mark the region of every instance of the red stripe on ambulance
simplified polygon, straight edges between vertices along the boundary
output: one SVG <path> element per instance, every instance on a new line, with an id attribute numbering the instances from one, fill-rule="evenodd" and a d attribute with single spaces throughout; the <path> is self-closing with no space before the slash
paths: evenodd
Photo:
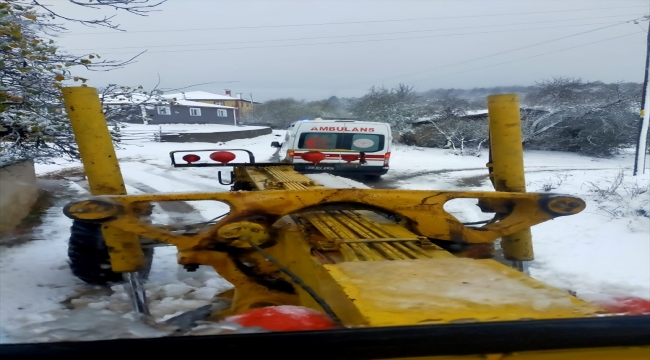
<path id="1" fill-rule="evenodd" d="M 384 161 L 385 157 L 385 155 L 366 155 L 365 157 L 366 161 Z M 337 153 L 333 154 L 323 153 L 326 157 L 326 159 L 333 160 L 333 159 L 340 160 L 342 155 L 345 153 L 339 154 Z M 303 152 L 301 153 L 296 151 L 294 154 L 295 159 L 296 158 L 302 158 L 301 154 L 302 155 L 308 152 Z"/>

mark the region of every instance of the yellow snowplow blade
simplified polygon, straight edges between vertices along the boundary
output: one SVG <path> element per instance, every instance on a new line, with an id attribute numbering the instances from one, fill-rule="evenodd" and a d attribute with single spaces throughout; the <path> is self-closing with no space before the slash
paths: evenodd
<path id="1" fill-rule="evenodd" d="M 457 323 L 569 318 L 594 316 L 602 310 L 565 292 L 548 286 L 513 269 L 491 260 L 483 260 L 452 258 L 438 258 L 440 259 L 349 262 L 324 265 L 325 275 L 323 286 L 328 290 L 320 292 L 345 324 L 355 326 L 393 326 L 423 324 Z"/>

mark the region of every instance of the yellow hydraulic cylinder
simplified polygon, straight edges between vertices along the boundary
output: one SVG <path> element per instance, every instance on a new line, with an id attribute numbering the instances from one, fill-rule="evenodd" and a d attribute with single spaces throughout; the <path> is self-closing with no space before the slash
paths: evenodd
<path id="1" fill-rule="evenodd" d="M 519 100 L 517 94 L 488 95 L 488 112 L 489 118 L 491 159 L 488 165 L 492 168 L 491 176 L 495 190 L 507 192 L 526 192 L 526 187 L 524 171 L 523 152 Z M 529 228 L 503 237 L 501 243 L 505 258 L 517 262 L 533 260 L 534 256 L 531 232 Z"/>
<path id="2" fill-rule="evenodd" d="M 63 96 L 66 110 L 68 114 L 92 195 L 126 195 L 126 190 L 106 120 L 104 116 L 98 94 L 95 88 L 82 86 L 63 88 Z M 118 272 L 136 272 L 144 265 L 144 256 L 137 235 L 114 228 L 103 226 L 102 233 L 106 244 L 108 248 L 113 271 Z"/>

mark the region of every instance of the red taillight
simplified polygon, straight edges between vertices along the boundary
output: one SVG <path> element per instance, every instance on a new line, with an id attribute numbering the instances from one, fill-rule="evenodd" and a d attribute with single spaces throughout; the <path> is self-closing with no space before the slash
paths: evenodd
<path id="1" fill-rule="evenodd" d="M 236 158 L 235 154 L 231 152 L 220 151 L 218 152 L 214 152 L 210 154 L 210 159 L 225 164 L 232 161 Z"/>
<path id="2" fill-rule="evenodd" d="M 302 159 L 306 160 L 306 161 L 314 163 L 318 163 L 324 160 L 325 160 L 326 156 L 324 153 L 316 151 L 311 151 L 301 155 Z"/>
<path id="3" fill-rule="evenodd" d="M 182 157 L 183 160 L 189 163 L 191 163 L 199 161 L 201 158 L 200 156 L 193 154 L 187 154 Z"/>
<path id="4" fill-rule="evenodd" d="M 340 157 L 345 161 L 349 163 L 350 162 L 355 161 L 359 159 L 359 155 L 353 154 L 345 154 Z"/>
<path id="5" fill-rule="evenodd" d="M 391 155 L 390 151 L 389 153 L 388 151 L 385 155 L 384 160 L 384 166 L 388 166 L 389 164 L 390 159 Z"/>

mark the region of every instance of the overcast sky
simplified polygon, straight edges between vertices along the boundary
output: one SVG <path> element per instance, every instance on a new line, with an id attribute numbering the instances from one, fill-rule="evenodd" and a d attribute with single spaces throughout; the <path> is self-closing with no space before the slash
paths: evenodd
<path id="1" fill-rule="evenodd" d="M 311 100 L 333 96 L 361 96 L 373 85 L 395 86 L 400 82 L 415 86 L 418 91 L 436 88 L 466 88 L 508 85 L 531 85 L 537 80 L 553 76 L 574 76 L 590 80 L 643 82 L 647 21 L 637 24 L 624 22 L 650 13 L 650 0 L 343 0 L 168 0 L 145 18 L 124 12 L 89 10 L 69 4 L 67 0 L 47 0 L 53 9 L 67 16 L 90 19 L 117 13 L 116 21 L 125 32 L 67 24 L 70 32 L 57 40 L 62 48 L 73 53 L 99 53 L 103 58 L 125 59 L 144 50 L 148 50 L 133 65 L 106 73 L 79 73 L 90 79 L 89 85 L 99 87 L 109 84 L 155 86 L 160 74 L 162 88 L 172 89 L 200 83 L 216 82 L 187 89 L 223 93 L 226 87 L 236 93 L 252 94 L 256 102 L 285 96 Z"/>

